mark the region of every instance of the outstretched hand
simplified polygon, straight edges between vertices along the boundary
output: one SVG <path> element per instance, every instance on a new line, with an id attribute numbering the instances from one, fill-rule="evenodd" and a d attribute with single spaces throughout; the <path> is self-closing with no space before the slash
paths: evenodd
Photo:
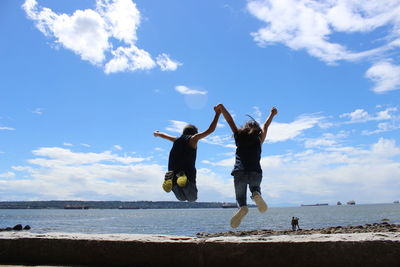
<path id="1" fill-rule="evenodd" d="M 271 112 L 272 115 L 276 115 L 278 112 L 277 108 L 276 107 L 272 107 Z"/>
<path id="2" fill-rule="evenodd" d="M 156 137 L 160 136 L 159 135 L 159 131 L 157 130 L 153 132 L 153 135 Z"/>

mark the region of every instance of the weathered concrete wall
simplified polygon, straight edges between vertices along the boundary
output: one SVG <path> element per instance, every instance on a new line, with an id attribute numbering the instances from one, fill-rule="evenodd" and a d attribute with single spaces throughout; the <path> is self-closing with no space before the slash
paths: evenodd
<path id="1" fill-rule="evenodd" d="M 0 264 L 67 265 L 123 266 L 210 266 L 244 266 L 248 267 L 263 266 L 289 266 L 293 267 L 300 266 L 341 266 L 400 266 L 400 242 L 387 240 L 362 241 L 292 242 L 235 242 L 213 241 L 205 239 L 196 239 L 179 242 L 171 240 L 171 242 L 148 241 L 94 240 L 87 240 L 63 238 L 16 238 L 6 239 L 2 238 L 0 242 Z"/>

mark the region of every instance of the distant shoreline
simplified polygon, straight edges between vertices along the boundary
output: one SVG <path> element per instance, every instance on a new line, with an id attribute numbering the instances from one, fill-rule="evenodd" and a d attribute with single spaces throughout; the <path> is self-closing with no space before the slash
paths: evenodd
<path id="1" fill-rule="evenodd" d="M 176 209 L 199 208 L 224 208 L 224 206 L 236 206 L 236 203 L 226 202 L 193 202 L 171 201 L 97 201 L 59 200 L 54 200 L 52 201 L 0 201 L 0 209 L 80 209 L 84 210 L 91 209 Z M 249 207 L 255 207 L 255 205 L 249 205 Z"/>

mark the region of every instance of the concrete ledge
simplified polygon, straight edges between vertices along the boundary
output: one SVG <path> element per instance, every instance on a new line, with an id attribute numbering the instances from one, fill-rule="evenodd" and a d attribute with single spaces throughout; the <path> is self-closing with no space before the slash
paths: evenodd
<path id="1" fill-rule="evenodd" d="M 393 234 L 371 233 L 367 235 L 357 234 L 349 235 L 291 236 L 287 237 L 273 236 L 252 236 L 229 238 L 205 238 L 170 236 L 154 235 L 98 235 L 52 234 L 10 233 L 0 235 L 0 264 L 60 265 L 130 266 L 247 266 L 357 266 L 400 266 L 400 236 L 397 232 Z"/>

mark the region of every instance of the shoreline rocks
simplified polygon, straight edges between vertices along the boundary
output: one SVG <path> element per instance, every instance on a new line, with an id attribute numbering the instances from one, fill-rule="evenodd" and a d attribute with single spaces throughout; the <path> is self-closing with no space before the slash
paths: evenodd
<path id="1" fill-rule="evenodd" d="M 268 229 L 255 230 L 239 231 L 234 231 L 215 233 L 197 233 L 196 236 L 199 237 L 212 237 L 235 236 L 262 235 L 262 236 L 285 235 L 300 235 L 323 234 L 328 234 L 351 233 L 359 233 L 382 232 L 400 232 L 400 225 L 394 224 L 390 224 L 387 222 L 383 222 L 381 223 L 377 223 L 361 225 L 351 226 L 336 226 L 323 228 L 313 229 L 301 229 L 296 231 L 288 230 L 283 230 L 279 231 Z"/>
<path id="2" fill-rule="evenodd" d="M 24 227 L 20 224 L 15 225 L 14 227 L 10 227 L 0 228 L 0 232 L 3 231 L 16 231 L 29 230 L 32 228 L 28 225 L 25 225 Z"/>

